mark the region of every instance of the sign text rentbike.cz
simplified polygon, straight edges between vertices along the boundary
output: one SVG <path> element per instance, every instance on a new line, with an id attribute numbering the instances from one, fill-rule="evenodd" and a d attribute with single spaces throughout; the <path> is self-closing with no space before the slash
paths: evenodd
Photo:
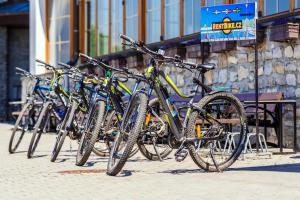
<path id="1" fill-rule="evenodd" d="M 218 6 L 209 7 L 205 7 L 201 9 L 201 41 L 204 42 L 218 41 L 241 40 L 256 40 L 256 31 L 257 7 L 256 3 L 247 3 L 245 4 L 233 4 Z"/>

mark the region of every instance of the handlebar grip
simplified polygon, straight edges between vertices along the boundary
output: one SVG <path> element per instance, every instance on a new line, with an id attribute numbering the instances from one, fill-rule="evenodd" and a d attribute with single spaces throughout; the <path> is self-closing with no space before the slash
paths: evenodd
<path id="1" fill-rule="evenodd" d="M 83 57 L 87 59 L 91 60 L 93 59 L 89 56 L 85 54 L 81 53 L 78 54 L 80 55 L 78 56 Z"/>
<path id="2" fill-rule="evenodd" d="M 18 67 L 16 67 L 16 70 L 23 72 L 27 72 L 27 71 Z"/>
<path id="3" fill-rule="evenodd" d="M 59 61 L 58 65 L 62 66 L 68 69 L 71 69 L 72 67 L 70 65 L 60 62 Z"/>
<path id="4" fill-rule="evenodd" d="M 125 35 L 121 34 L 120 33 L 120 38 L 125 40 L 126 41 L 131 42 L 129 43 L 134 43 L 135 41 L 129 37 Z"/>

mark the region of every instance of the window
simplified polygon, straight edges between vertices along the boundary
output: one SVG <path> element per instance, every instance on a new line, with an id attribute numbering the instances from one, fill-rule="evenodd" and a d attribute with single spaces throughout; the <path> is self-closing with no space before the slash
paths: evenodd
<path id="1" fill-rule="evenodd" d="M 62 0 L 58 1 L 54 0 L 48 0 L 48 9 L 49 17 L 48 15 L 49 24 L 49 28 L 48 32 L 49 38 L 49 59 L 50 63 L 55 64 L 59 62 L 68 62 L 70 59 L 70 4 L 70 0 Z"/>
<path id="2" fill-rule="evenodd" d="M 91 0 L 86 2 L 87 4 L 86 8 L 87 10 L 87 28 L 86 32 L 87 38 L 87 54 L 93 57 L 95 57 L 97 54 L 96 35 L 97 37 L 97 17 L 96 12 L 97 0 Z"/>
<path id="3" fill-rule="evenodd" d="M 179 36 L 180 30 L 180 1 L 178 0 L 165 0 L 165 39 L 168 39 L 173 38 Z"/>
<path id="4" fill-rule="evenodd" d="M 257 2 L 257 0 L 236 0 L 236 3 L 242 3 L 240 4 L 246 3 L 250 3 Z"/>
<path id="5" fill-rule="evenodd" d="M 136 40 L 138 39 L 138 2 L 139 4 L 138 0 L 126 0 L 126 35 L 127 35 L 132 38 Z"/>
<path id="6" fill-rule="evenodd" d="M 224 4 L 223 0 L 206 0 L 206 6 L 216 6 Z"/>
<path id="7" fill-rule="evenodd" d="M 147 4 L 146 13 L 147 24 L 146 39 L 147 43 L 151 43 L 160 41 L 161 31 L 161 1 L 159 0 L 147 0 Z"/>
<path id="8" fill-rule="evenodd" d="M 184 3 L 184 34 L 189 34 L 197 32 L 200 32 L 200 24 L 201 6 L 201 1 L 197 0 L 185 0 Z"/>
<path id="9" fill-rule="evenodd" d="M 300 8 L 300 0 L 295 0 L 295 8 Z"/>
<path id="10" fill-rule="evenodd" d="M 119 39 L 119 36 L 122 32 L 123 34 L 123 22 L 122 24 L 123 19 L 123 15 L 122 0 L 112 0 L 111 17 L 112 17 L 111 32 L 112 41 L 111 46 L 112 52 L 120 51 L 122 49 L 120 37 Z"/>
<path id="11" fill-rule="evenodd" d="M 109 20 L 108 19 L 109 15 L 108 0 L 102 0 L 98 1 L 98 42 L 98 55 L 108 54 L 108 39 L 109 35 L 108 30 L 108 24 Z"/>
<path id="12" fill-rule="evenodd" d="M 288 0 L 264 0 L 264 14 L 266 15 L 270 15 L 281 12 L 288 11 L 289 9 L 289 5 L 290 1 Z"/>

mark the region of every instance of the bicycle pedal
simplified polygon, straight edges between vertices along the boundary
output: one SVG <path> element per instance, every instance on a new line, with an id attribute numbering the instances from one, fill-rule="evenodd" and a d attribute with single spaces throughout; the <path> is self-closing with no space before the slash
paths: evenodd
<path id="1" fill-rule="evenodd" d="M 182 162 L 186 158 L 188 154 L 188 150 L 185 148 L 184 148 L 179 151 L 175 153 L 175 160 L 178 162 Z"/>

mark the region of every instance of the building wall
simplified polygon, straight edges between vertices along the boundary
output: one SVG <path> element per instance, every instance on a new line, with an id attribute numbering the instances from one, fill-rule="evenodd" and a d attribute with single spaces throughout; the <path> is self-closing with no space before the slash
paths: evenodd
<path id="1" fill-rule="evenodd" d="M 6 82 L 7 78 L 7 28 L 5 27 L 0 27 L 0 71 L 0 115 L 0 121 L 2 121 L 6 119 L 7 103 L 7 86 Z"/>
<path id="2" fill-rule="evenodd" d="M 269 32 L 267 29 L 266 34 L 266 38 L 263 43 L 259 45 L 258 55 L 259 57 L 259 93 L 272 92 L 284 92 L 284 99 L 296 99 L 299 108 L 300 102 L 300 40 L 295 41 L 290 43 L 286 42 L 273 42 L 269 40 Z M 236 50 L 229 51 L 225 53 L 211 53 L 205 62 L 216 64 L 216 69 L 205 74 L 206 82 L 214 88 L 224 87 L 231 88 L 233 93 L 255 93 L 255 70 L 254 65 L 255 63 L 254 48 L 237 47 Z M 182 89 L 184 93 L 189 94 L 193 87 L 192 79 L 196 74 L 170 66 L 165 66 L 165 72 L 169 74 L 174 82 Z M 293 132 L 292 109 L 290 106 L 286 106 L 284 112 L 284 130 L 284 145 L 287 147 L 293 147 Z M 268 140 L 277 143 L 277 139 L 274 130 L 268 133 Z M 297 128 L 298 130 L 300 127 L 300 109 L 298 109 Z M 187 59 L 188 61 L 201 63 L 201 59 Z M 298 149 L 300 146 L 300 137 L 298 133 Z M 262 127 L 260 131 L 264 131 Z"/>
<path id="3" fill-rule="evenodd" d="M 13 101 L 20 100 L 21 98 L 21 89 L 22 91 L 21 85 L 20 76 L 16 75 L 16 72 L 15 67 L 19 67 L 24 69 L 28 71 L 29 69 L 29 30 L 25 28 L 9 28 L 8 31 L 8 53 L 9 51 L 8 58 L 8 93 L 8 101 Z"/>
<path id="4" fill-rule="evenodd" d="M 21 83 L 20 76 L 16 75 L 15 67 L 19 67 L 28 70 L 29 68 L 29 30 L 25 28 L 14 28 L 0 27 L 0 89 L 0 121 L 4 121 L 8 119 L 9 113 L 9 109 L 8 102 L 13 101 L 21 100 Z"/>

